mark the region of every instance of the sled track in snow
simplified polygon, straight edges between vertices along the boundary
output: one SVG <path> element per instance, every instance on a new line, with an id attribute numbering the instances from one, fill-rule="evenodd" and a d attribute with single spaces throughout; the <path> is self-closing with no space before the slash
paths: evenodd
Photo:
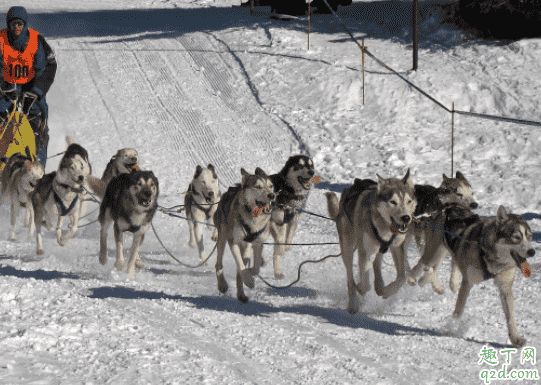
<path id="1" fill-rule="evenodd" d="M 240 66 L 229 53 L 225 53 L 215 38 L 197 31 L 176 38 L 156 39 L 145 39 L 84 45 L 86 62 L 98 91 L 121 137 L 130 139 L 122 145 L 145 149 L 141 153 L 152 156 L 152 161 L 167 163 L 167 169 L 172 168 L 178 172 L 191 174 L 197 163 L 206 166 L 210 162 L 216 166 L 221 183 L 227 187 L 240 181 L 240 168 L 244 166 L 250 173 L 258 166 L 270 173 L 277 172 L 290 154 L 282 149 L 296 149 L 298 145 L 284 124 L 264 111 L 247 82 Z M 127 111 L 123 106 L 126 100 L 132 100 L 132 105 Z"/>

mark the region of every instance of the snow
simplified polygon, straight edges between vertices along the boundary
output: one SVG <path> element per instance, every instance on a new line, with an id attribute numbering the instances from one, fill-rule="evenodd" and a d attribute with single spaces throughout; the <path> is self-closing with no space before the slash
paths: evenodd
<path id="1" fill-rule="evenodd" d="M 316 15 L 311 22 L 310 47 L 307 51 L 306 17 L 286 22 L 267 18 L 269 7 L 262 7 L 253 15 L 232 0 L 136 0 L 124 1 L 28 0 L 16 2 L 30 10 L 30 25 L 44 34 L 56 52 L 60 69 L 49 96 L 51 139 L 49 155 L 64 151 L 66 134 L 88 149 L 95 176 L 100 176 L 107 162 L 120 147 L 137 148 L 142 168 L 153 170 L 160 182 L 160 206 L 180 205 L 197 164 L 215 164 L 223 190 L 240 180 L 240 167 L 253 171 L 258 165 L 270 174 L 278 171 L 289 155 L 300 153 L 299 138 L 307 147 L 324 182 L 310 194 L 307 210 L 327 216 L 324 192 L 349 186 L 354 178 L 401 177 L 409 167 L 415 183 L 439 185 L 443 174 L 451 175 L 451 115 L 367 57 L 365 63 L 365 101 L 362 105 L 361 52 L 331 15 Z M 0 384 L 431 384 L 481 384 L 480 370 L 493 368 L 477 364 L 483 345 L 499 350 L 509 346 L 506 323 L 496 288 L 489 281 L 473 288 L 462 321 L 451 320 L 455 297 L 448 288 L 450 262 L 445 260 L 438 277 L 447 289 L 441 297 L 428 287 L 406 286 L 386 301 L 369 291 L 358 314 L 348 314 L 345 270 L 339 257 L 303 266 L 300 283 L 286 290 L 271 289 L 258 279 L 246 305 L 237 302 L 234 287 L 225 295 L 218 294 L 212 256 L 208 266 L 190 270 L 170 258 L 149 230 L 140 253 L 147 269 L 137 272 L 134 281 L 127 280 L 125 272 L 113 271 L 114 245 L 110 234 L 109 264 L 98 264 L 98 224 L 86 226 L 64 247 L 57 245 L 53 232 L 44 234 L 45 257 L 35 256 L 35 243 L 20 226 L 18 242 L 8 242 L 8 207 L 1 208 L 0 243 Z M 423 1 L 419 69 L 411 72 L 410 2 L 355 2 L 349 7 L 339 8 L 338 14 L 374 55 L 450 109 L 454 101 L 455 109 L 541 122 L 539 65 L 540 39 L 526 39 L 512 43 L 476 40 L 442 22 L 443 13 L 435 2 Z M 500 204 L 526 218 L 534 233 L 534 246 L 538 253 L 541 227 L 540 205 L 541 173 L 539 128 L 454 115 L 454 171 L 463 171 L 473 187 L 480 215 L 493 216 Z M 531 278 L 517 276 L 514 284 L 516 325 L 532 347 L 540 348 L 541 329 L 537 298 L 541 285 L 539 261 L 533 258 Z M 158 212 L 153 222 L 166 247 L 186 264 L 198 264 L 197 251 L 188 247 L 188 224 Z M 262 276 L 276 286 L 295 281 L 300 262 L 339 253 L 339 245 L 295 246 L 283 258 L 284 281 L 273 280 L 272 266 L 263 267 Z M 299 243 L 338 242 L 335 225 L 319 217 L 304 215 L 294 241 Z M 226 249 L 225 272 L 231 287 L 235 272 L 234 261 Z M 387 283 L 395 277 L 391 257 L 384 256 L 384 277 Z M 508 369 L 535 369 L 531 363 L 521 364 L 517 353 Z M 85 224 L 97 218 L 97 205 L 91 203 Z M 411 266 L 420 257 L 413 245 L 408 249 Z M 47 173 L 57 169 L 59 156 L 48 160 Z M 211 251 L 210 230 L 205 230 L 205 249 Z M 3 13 L 13 4 L 0 0 Z M 267 245 L 263 251 L 269 258 L 273 250 Z"/>

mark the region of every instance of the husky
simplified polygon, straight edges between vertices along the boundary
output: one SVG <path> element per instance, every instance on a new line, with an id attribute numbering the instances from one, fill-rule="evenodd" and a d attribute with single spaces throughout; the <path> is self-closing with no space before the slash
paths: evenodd
<path id="1" fill-rule="evenodd" d="M 355 179 L 354 185 L 345 189 L 338 205 L 338 199 L 334 193 L 326 193 L 329 216 L 335 220 L 339 237 L 342 258 L 346 268 L 348 293 L 349 298 L 348 311 L 353 314 L 359 310 L 356 298 L 356 291 L 363 295 L 370 291 L 370 286 L 368 272 L 370 268 L 369 261 L 370 255 L 377 253 L 373 263 L 376 293 L 386 299 L 397 292 L 406 281 L 406 248 L 411 235 L 410 226 L 417 203 L 414 191 L 414 185 L 409 168 L 402 180 L 393 178 L 383 179 L 378 175 L 378 181 Z M 396 280 L 385 287 L 381 273 L 382 256 L 389 247 L 391 251 L 397 273 Z M 353 252 L 358 249 L 358 262 L 360 273 L 360 282 L 356 286 L 353 275 Z"/>
<path id="2" fill-rule="evenodd" d="M 250 288 L 255 286 L 254 276 L 258 275 L 261 265 L 263 244 L 270 234 L 270 222 L 273 214 L 272 205 L 276 198 L 271 178 L 261 168 L 256 168 L 254 176 L 241 168 L 242 183 L 232 187 L 222 196 L 214 216 L 214 222 L 218 229 L 216 270 L 218 289 L 221 293 L 225 293 L 229 288 L 224 276 L 222 260 L 226 243 L 228 242 L 236 264 L 237 270 L 236 280 L 237 286 L 237 298 L 243 303 L 249 301 L 244 292 L 243 284 Z M 254 267 L 250 269 L 246 267 L 253 249 Z"/>
<path id="3" fill-rule="evenodd" d="M 87 180 L 89 186 L 92 190 L 101 200 L 103 200 L 107 186 L 111 179 L 123 173 L 129 173 L 133 170 L 139 171 L 140 169 L 138 161 L 138 154 L 136 150 L 131 148 L 125 148 L 117 151 L 117 152 L 110 160 L 105 169 L 101 179 L 97 177 L 89 176 Z"/>
<path id="4" fill-rule="evenodd" d="M 275 210 L 280 210 L 283 212 L 275 215 L 283 215 L 283 221 L 275 222 L 271 221 L 271 234 L 275 242 L 273 258 L 274 274 L 275 279 L 283 279 L 284 277 L 281 266 L 281 258 L 284 253 L 290 249 L 289 245 L 292 241 L 301 216 L 300 211 L 305 207 L 311 187 L 314 182 L 314 166 L 313 162 L 309 157 L 302 155 L 296 155 L 290 157 L 279 173 L 270 176 L 276 195 Z"/>
<path id="5" fill-rule="evenodd" d="M 494 219 L 480 218 L 469 210 L 454 204 L 438 215 L 434 222 L 441 227 L 437 230 L 431 230 L 427 232 L 425 249 L 421 258 L 424 266 L 429 267 L 436 263 L 439 257 L 438 249 L 445 248 L 449 251 L 454 262 L 451 281 L 455 281 L 450 290 L 458 293 L 453 318 L 460 318 L 463 314 L 467 298 L 472 287 L 485 280 L 492 279 L 498 288 L 504 313 L 506 317 L 509 337 L 512 344 L 517 347 L 525 346 L 526 340 L 518 333 L 514 316 L 514 302 L 512 287 L 516 272 L 516 267 L 520 268 L 525 277 L 530 277 L 531 269 L 526 258 L 535 256 L 535 251 L 531 246 L 532 232 L 529 226 L 522 216 L 508 213 L 504 206 L 500 206 Z M 462 276 L 462 281 L 458 285 L 458 271 Z"/>
<path id="6" fill-rule="evenodd" d="M 473 194 L 473 190 L 470 184 L 461 172 L 457 170 L 455 178 L 449 178 L 444 173 L 442 182 L 438 188 L 428 185 L 415 185 L 415 193 L 418 203 L 414 215 L 417 218 L 423 216 L 427 216 L 436 214 L 450 205 L 458 205 L 464 208 L 470 209 L 474 209 L 478 208 L 478 204 L 474 201 Z M 446 257 L 447 253 L 442 249 L 442 253 L 433 268 L 429 269 L 419 281 L 419 285 L 423 286 L 430 281 L 433 290 L 439 294 L 444 294 L 444 288 L 437 280 L 436 274 L 441 264 Z M 420 255 L 423 255 L 423 243 L 425 226 L 418 227 L 416 221 L 415 239 Z M 415 284 L 415 280 L 410 277 L 409 284 Z"/>
<path id="7" fill-rule="evenodd" d="M 58 244 L 64 246 L 74 236 L 78 229 L 78 220 L 84 213 L 86 209 L 86 201 L 85 179 L 90 175 L 92 171 L 87 152 L 81 145 L 74 143 L 70 137 L 66 137 L 68 147 L 61 160 L 57 171 L 45 175 L 39 180 L 31 197 L 34 213 L 37 241 L 37 256 L 44 253 L 41 228 L 45 226 L 48 231 L 52 231 L 55 217 L 56 219 L 56 235 Z M 61 231 L 65 215 L 70 215 L 71 227 L 63 236 Z"/>
<path id="8" fill-rule="evenodd" d="M 139 250 L 144 239 L 144 235 L 150 226 L 152 220 L 157 208 L 157 201 L 159 194 L 159 186 L 158 181 L 152 171 L 138 171 L 133 169 L 129 174 L 123 173 L 113 178 L 107 186 L 104 198 L 100 206 L 99 221 L 101 226 L 100 241 L 99 262 L 104 266 L 107 262 L 107 237 L 110 226 L 114 223 L 114 234 L 116 245 L 116 259 L 115 268 L 120 271 L 124 268 L 123 241 L 123 232 L 127 231 L 133 233 L 133 241 L 130 252 L 127 269 L 128 279 L 134 280 L 135 268 L 144 268 L 144 264 L 140 261 Z"/>
<path id="9" fill-rule="evenodd" d="M 132 169 L 140 170 L 138 160 L 138 153 L 135 149 L 131 148 L 125 148 L 117 151 L 117 152 L 110 160 L 105 169 L 101 179 L 106 185 L 109 183 L 112 178 L 117 176 L 123 173 L 130 173 Z"/>
<path id="10" fill-rule="evenodd" d="M 201 262 L 205 261 L 207 257 L 204 253 L 203 236 L 201 229 L 201 223 L 207 222 L 207 228 L 211 229 L 214 224 L 214 217 L 221 194 L 216 173 L 213 165 L 209 164 L 204 170 L 200 165 L 197 166 L 191 183 L 185 196 L 185 206 L 190 232 L 189 246 L 194 249 L 197 245 Z M 218 231 L 215 226 L 211 240 L 216 242 L 218 235 Z"/>
<path id="11" fill-rule="evenodd" d="M 10 218 L 11 232 L 9 240 L 14 241 L 16 237 L 15 227 L 20 207 L 24 208 L 26 213 L 24 225 L 29 228 L 29 237 L 32 237 L 35 230 L 34 215 L 33 209 L 31 201 L 31 196 L 38 182 L 44 175 L 44 168 L 41 163 L 32 157 L 28 151 L 28 154 L 16 153 L 7 159 L 3 158 L 2 161 L 6 164 L 1 177 L 2 186 L 0 198 L 0 205 L 4 203 L 6 197 L 9 196 L 11 203 L 11 213 Z"/>

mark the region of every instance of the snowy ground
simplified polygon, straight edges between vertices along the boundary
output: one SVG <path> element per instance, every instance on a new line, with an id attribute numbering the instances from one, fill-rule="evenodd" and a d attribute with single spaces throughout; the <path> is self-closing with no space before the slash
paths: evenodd
<path id="1" fill-rule="evenodd" d="M 366 95 L 362 106 L 361 52 L 330 14 L 313 17 L 309 51 L 306 39 L 307 18 L 286 22 L 267 18 L 269 8 L 261 7 L 254 16 L 231 0 L 137 0 L 123 1 L 29 0 L 16 2 L 29 8 L 31 26 L 43 33 L 57 53 L 59 70 L 49 95 L 51 140 L 49 155 L 65 150 L 64 136 L 69 134 L 86 148 L 97 176 L 118 148 L 136 147 L 143 169 L 152 169 L 160 180 L 162 206 L 180 205 L 196 165 L 215 164 L 223 190 L 240 179 L 240 167 L 277 172 L 290 155 L 299 153 L 299 137 L 306 144 L 324 182 L 311 194 L 307 210 L 326 215 L 324 191 L 340 191 L 355 178 L 401 177 L 409 166 L 415 182 L 439 185 L 443 172 L 450 176 L 451 116 L 367 57 L 366 62 Z M 251 302 L 242 306 L 231 289 L 224 297 L 218 294 L 213 264 L 193 270 L 181 266 L 168 256 L 152 233 L 148 233 L 141 254 L 146 267 L 131 281 L 108 265 L 98 264 L 98 226 L 93 224 L 83 229 L 62 249 L 49 232 L 44 236 L 45 257 L 35 256 L 35 243 L 20 229 L 18 242 L 0 241 L 0 384 L 181 384 L 188 383 L 265 384 L 479 384 L 481 369 L 501 369 L 506 356 L 500 354 L 498 366 L 477 365 L 483 345 L 498 350 L 508 347 L 507 328 L 496 289 L 490 281 L 473 289 L 462 323 L 450 324 L 455 297 L 448 289 L 441 297 L 426 287 L 405 287 L 386 301 L 369 292 L 358 315 L 346 312 L 345 270 L 339 257 L 303 267 L 301 282 L 287 290 L 270 289 L 258 280 L 254 290 L 246 290 Z M 531 39 L 511 43 L 474 40 L 442 23 L 436 2 L 423 2 L 419 70 L 411 73 L 410 1 L 355 2 L 337 13 L 372 53 L 448 107 L 454 102 L 455 109 L 541 121 L 539 63 L 541 40 Z M 455 115 L 454 169 L 463 172 L 472 184 L 481 215 L 494 215 L 500 204 L 526 217 L 534 233 L 534 246 L 539 253 L 541 236 L 540 193 L 541 181 L 539 128 Z M 540 263 L 534 257 L 530 279 L 518 275 L 514 285 L 516 322 L 531 347 L 541 348 L 541 325 L 537 293 L 541 290 Z M 197 264 L 197 252 L 188 247 L 188 224 L 157 212 L 154 223 L 167 248 L 186 263 Z M 285 280 L 274 281 L 271 266 L 264 268 L 261 276 L 280 286 L 295 280 L 300 262 L 340 252 L 338 245 L 293 248 L 284 259 Z M 334 223 L 317 217 L 304 215 L 295 242 L 338 242 Z M 537 369 L 537 364 L 520 363 L 518 351 L 506 369 Z M 0 240 L 8 238 L 7 209 L 1 208 Z M 395 277 L 391 258 L 385 256 L 385 278 L 388 283 Z M 233 283 L 234 263 L 226 251 L 226 278 Z M 446 260 L 438 277 L 447 286 L 450 267 Z M 56 169 L 59 157 L 48 161 L 47 173 Z M 419 258 L 417 250 L 410 246 L 411 265 Z M 1 0 L 0 9 L 4 14 L 13 3 Z"/>

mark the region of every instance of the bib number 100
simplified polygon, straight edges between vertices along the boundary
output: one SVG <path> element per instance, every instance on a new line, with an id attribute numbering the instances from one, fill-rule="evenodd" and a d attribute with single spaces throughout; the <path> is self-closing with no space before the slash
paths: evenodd
<path id="1" fill-rule="evenodd" d="M 9 70 L 10 76 L 17 78 L 26 77 L 29 75 L 29 71 L 28 66 L 22 66 L 18 64 L 14 66 L 15 65 L 11 64 L 9 66 Z"/>

